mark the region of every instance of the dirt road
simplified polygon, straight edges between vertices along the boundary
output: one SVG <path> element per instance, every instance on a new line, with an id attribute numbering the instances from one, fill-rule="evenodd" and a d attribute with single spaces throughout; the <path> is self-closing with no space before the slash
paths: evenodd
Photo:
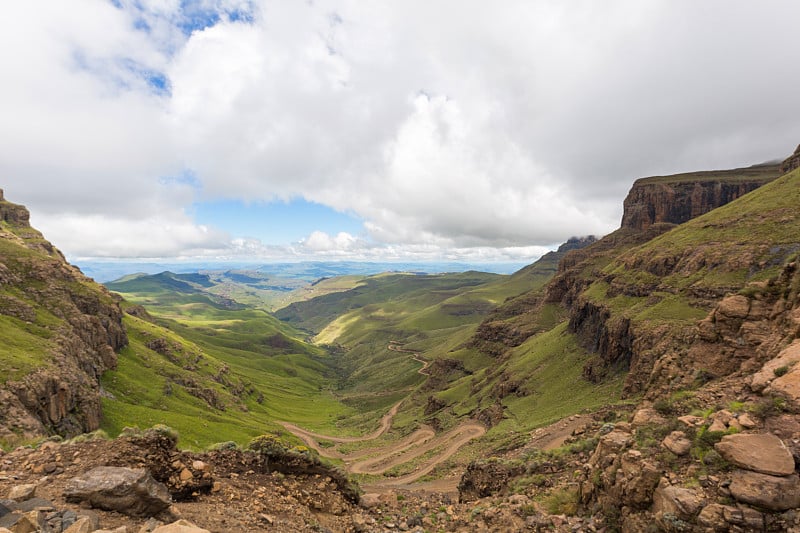
<path id="1" fill-rule="evenodd" d="M 365 448 L 354 452 L 344 453 L 338 448 L 341 444 L 373 441 L 385 434 L 389 430 L 402 402 L 396 404 L 382 417 L 378 428 L 369 434 L 358 437 L 340 437 L 313 432 L 287 422 L 279 422 L 283 427 L 301 439 L 309 447 L 324 457 L 342 459 L 350 473 L 357 474 L 383 475 L 395 468 L 407 464 L 413 465 L 412 472 L 396 477 L 386 477 L 382 480 L 367 486 L 368 490 L 378 492 L 399 487 L 406 488 L 431 472 L 439 465 L 457 453 L 459 449 L 470 441 L 483 435 L 486 431 L 483 426 L 473 421 L 467 421 L 445 433 L 437 435 L 431 427 L 423 425 L 410 435 L 390 444 Z M 420 353 L 402 348 L 399 342 L 391 341 L 388 346 L 389 350 L 409 354 L 411 358 L 423 365 L 417 372 L 429 377 L 428 369 L 430 362 L 422 358 Z M 456 477 L 445 480 L 436 480 L 437 490 L 454 490 L 457 483 Z M 326 441 L 335 445 L 326 447 L 320 446 L 320 441 Z"/>

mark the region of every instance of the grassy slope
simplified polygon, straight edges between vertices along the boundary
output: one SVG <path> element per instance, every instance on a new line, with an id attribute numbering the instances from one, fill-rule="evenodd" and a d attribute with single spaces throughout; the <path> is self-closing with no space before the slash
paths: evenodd
<path id="1" fill-rule="evenodd" d="M 664 176 L 654 176 L 637 180 L 639 184 L 650 183 L 667 183 L 672 184 L 684 182 L 696 182 L 706 180 L 720 180 L 731 183 L 744 181 L 767 180 L 780 176 L 780 163 L 776 164 L 766 164 L 730 170 L 704 171 L 691 172 L 674 175 Z"/>
<path id="2" fill-rule="evenodd" d="M 126 317 L 131 344 L 121 355 L 119 369 L 104 376 L 104 385 L 115 397 L 104 402 L 105 415 L 104 428 L 114 433 L 133 423 L 146 426 L 156 423 L 165 423 L 176 428 L 186 439 L 183 445 L 198 447 L 225 440 L 243 441 L 266 430 L 279 431 L 274 420 L 288 420 L 317 430 L 336 431 L 340 420 L 355 413 L 335 398 L 329 390 L 333 377 L 327 352 L 302 341 L 296 331 L 261 310 L 239 306 L 222 305 L 206 295 L 189 290 L 177 292 L 161 285 L 143 285 L 140 279 L 127 286 L 124 282 L 110 285 L 117 290 L 132 288 L 140 292 L 122 292 L 129 302 L 146 304 L 158 323 L 153 324 L 134 317 Z M 210 389 L 215 392 L 223 410 L 203 399 L 202 391 Z M 155 339 L 164 339 L 169 348 L 158 353 L 151 348 Z M 193 395 L 186 391 L 199 389 L 201 393 Z"/>
<path id="3" fill-rule="evenodd" d="M 596 265 L 599 280 L 592 283 L 584 294 L 587 298 L 600 302 L 637 323 L 693 322 L 703 317 L 717 298 L 729 292 L 739 291 L 746 283 L 767 279 L 777 274 L 785 262 L 800 252 L 800 215 L 797 210 L 800 200 L 800 173 L 796 170 L 728 204 L 690 221 L 639 246 L 629 249 L 604 265 Z M 645 286 L 651 288 L 646 296 L 627 296 L 630 287 Z"/>

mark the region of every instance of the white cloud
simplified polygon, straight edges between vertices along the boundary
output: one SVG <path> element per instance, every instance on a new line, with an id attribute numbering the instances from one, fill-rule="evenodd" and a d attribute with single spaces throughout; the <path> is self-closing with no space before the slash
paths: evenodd
<path id="1" fill-rule="evenodd" d="M 604 233 L 618 224 L 623 196 L 636 177 L 693 169 L 736 166 L 787 155 L 800 140 L 800 101 L 796 97 L 800 51 L 793 39 L 800 3 L 790 2 L 593 0 L 517 2 L 364 2 L 329 0 L 311 2 L 223 0 L 142 0 L 53 2 L 32 0 L 9 3 L 0 22 L 0 67 L 9 82 L 0 86 L 0 170 L 9 198 L 27 204 L 47 236 L 71 255 L 249 255 L 312 254 L 358 257 L 521 257 L 579 234 Z M 322 228 L 299 244 L 275 246 L 203 228 L 184 214 L 197 199 L 286 200 L 297 196 L 363 217 L 367 235 L 336 234 L 336 228 Z"/>

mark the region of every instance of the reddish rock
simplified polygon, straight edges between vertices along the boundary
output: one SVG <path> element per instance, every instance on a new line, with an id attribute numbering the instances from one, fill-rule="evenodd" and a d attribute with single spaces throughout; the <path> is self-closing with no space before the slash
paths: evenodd
<path id="1" fill-rule="evenodd" d="M 715 445 L 715 449 L 728 461 L 742 468 L 756 472 L 778 476 L 787 476 L 794 473 L 795 467 L 793 456 L 780 439 L 773 434 L 736 434 L 725 436 L 720 442 Z"/>
<path id="2" fill-rule="evenodd" d="M 685 432 L 679 431 L 674 431 L 667 436 L 662 442 L 662 445 L 675 455 L 682 456 L 687 455 L 691 448 L 692 443 L 686 436 Z"/>
<path id="3" fill-rule="evenodd" d="M 778 477 L 744 470 L 740 470 L 733 473 L 729 489 L 733 498 L 740 502 L 746 503 L 774 511 L 784 511 L 795 508 L 800 507 L 800 478 L 796 475 L 785 477 Z"/>
<path id="4" fill-rule="evenodd" d="M 655 491 L 653 495 L 653 512 L 658 516 L 672 515 L 677 517 L 682 520 L 692 520 L 700 511 L 703 504 L 703 498 L 696 491 L 685 488 L 661 484 Z"/>
<path id="5" fill-rule="evenodd" d="M 646 229 L 654 224 L 661 223 L 680 224 L 730 202 L 747 193 L 773 180 L 782 174 L 779 165 L 766 165 L 758 167 L 721 171 L 702 172 L 664 177 L 643 178 L 636 181 L 624 201 L 624 212 L 621 224 L 622 228 Z M 747 176 L 751 179 L 730 180 L 734 176 Z"/>

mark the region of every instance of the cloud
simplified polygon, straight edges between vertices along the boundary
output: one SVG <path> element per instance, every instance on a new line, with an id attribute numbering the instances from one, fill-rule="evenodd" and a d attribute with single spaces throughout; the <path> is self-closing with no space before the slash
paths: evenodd
<path id="1" fill-rule="evenodd" d="M 509 257 L 546 249 L 573 235 L 608 232 L 619 224 L 623 196 L 637 177 L 697 169 L 739 166 L 787 155 L 800 140 L 800 102 L 794 93 L 800 79 L 800 50 L 793 41 L 800 3 L 778 2 L 588 0 L 520 2 L 363 2 L 332 0 L 309 2 L 133 0 L 54 2 L 32 0 L 8 5 L 0 22 L 1 69 L 9 82 L 0 87 L 0 170 L 8 196 L 29 206 L 48 237 L 70 254 L 256 255 L 313 254 L 358 257 Z M 300 243 L 261 243 L 199 225 L 186 215 L 193 202 L 218 199 L 289 200 L 298 196 L 363 218 L 365 235 L 337 234 L 336 228 L 321 228 Z"/>

